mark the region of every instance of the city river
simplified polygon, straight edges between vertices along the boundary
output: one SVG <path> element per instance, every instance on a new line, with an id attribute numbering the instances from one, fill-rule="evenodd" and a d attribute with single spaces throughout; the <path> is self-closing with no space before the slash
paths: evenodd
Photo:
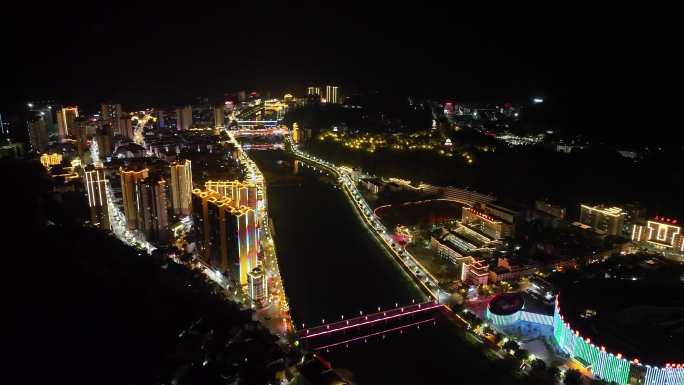
<path id="1" fill-rule="evenodd" d="M 325 317 L 327 322 L 339 321 L 343 315 L 347 318 L 377 311 L 378 306 L 385 308 L 410 304 L 412 300 L 423 301 L 424 297 L 407 275 L 383 249 L 364 226 L 342 191 L 335 187 L 333 179 L 299 162 L 283 151 L 253 151 L 249 154 L 265 176 L 268 190 L 269 214 L 272 219 L 281 274 L 294 322 L 297 327 L 319 325 Z M 434 321 L 391 333 L 382 333 L 374 337 L 319 352 L 336 368 L 350 371 L 353 380 L 361 385 L 378 384 L 443 384 L 468 383 L 477 378 L 499 383 L 500 376 L 511 374 L 501 368 L 502 360 L 488 358 L 483 352 L 483 345 L 469 337 L 465 337 L 461 329 L 454 326 L 446 314 L 436 313 Z"/>

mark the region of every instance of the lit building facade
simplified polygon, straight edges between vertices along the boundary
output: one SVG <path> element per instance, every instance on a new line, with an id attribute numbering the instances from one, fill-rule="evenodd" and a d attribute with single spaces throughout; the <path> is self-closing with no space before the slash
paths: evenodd
<path id="1" fill-rule="evenodd" d="M 126 218 L 128 228 L 132 230 L 137 228 L 139 212 L 138 189 L 140 182 L 148 177 L 149 171 L 147 168 L 138 170 L 126 170 L 120 167 L 121 188 L 122 198 L 124 210 L 124 214 Z"/>
<path id="2" fill-rule="evenodd" d="M 187 130 L 192 126 L 193 122 L 193 111 L 191 106 L 186 106 L 176 110 L 176 129 L 181 130 Z"/>
<path id="3" fill-rule="evenodd" d="M 121 187 L 124 210 L 128 228 L 132 230 L 136 230 L 143 234 L 148 241 L 155 243 L 164 243 L 168 241 L 170 232 L 168 228 L 168 201 L 166 193 L 166 181 L 159 175 L 150 175 L 148 168 L 137 170 L 126 170 L 120 167 Z"/>
<path id="4" fill-rule="evenodd" d="M 214 106 L 213 110 L 214 116 L 214 127 L 223 127 L 224 125 L 225 113 L 225 105 L 223 104 L 219 104 L 215 106 Z"/>
<path id="5" fill-rule="evenodd" d="M 58 135 L 60 140 L 64 140 L 66 138 L 70 135 L 70 131 L 73 127 L 75 119 L 79 116 L 78 107 L 72 106 L 74 107 L 63 107 L 57 111 Z"/>
<path id="6" fill-rule="evenodd" d="M 261 307 L 267 304 L 268 297 L 267 278 L 262 266 L 258 266 L 248 273 L 248 294 L 250 299 L 256 306 Z"/>
<path id="7" fill-rule="evenodd" d="M 43 152 L 47 148 L 48 142 L 48 130 L 45 115 L 38 114 L 27 122 L 27 126 L 30 146 L 32 151 L 39 153 Z"/>
<path id="8" fill-rule="evenodd" d="M 219 181 L 205 183 L 205 190 L 193 189 L 193 220 L 196 225 L 198 249 L 203 259 L 207 262 L 218 267 L 224 272 L 228 272 L 233 281 L 243 287 L 248 285 L 248 273 L 258 266 L 258 234 L 256 209 L 240 204 L 240 188 L 228 188 L 232 183 Z M 249 202 L 248 192 L 244 201 Z M 212 190 L 210 186 L 217 190 Z"/>
<path id="9" fill-rule="evenodd" d="M 61 164 L 63 157 L 61 154 L 57 153 L 47 154 L 49 153 L 45 153 L 40 156 L 40 161 L 43 166 L 47 168 Z"/>
<path id="10" fill-rule="evenodd" d="M 513 231 L 512 224 L 505 222 L 490 215 L 484 213 L 471 207 L 463 207 L 462 212 L 462 224 L 481 232 L 490 237 L 497 240 L 503 238 L 511 236 Z"/>
<path id="11" fill-rule="evenodd" d="M 336 86 L 327 85 L 326 88 L 326 94 L 325 98 L 327 103 L 332 103 L 337 104 L 338 102 L 338 87 Z"/>
<path id="12" fill-rule="evenodd" d="M 635 224 L 632 229 L 631 240 L 635 242 L 645 242 L 657 249 L 673 251 L 677 253 L 684 253 L 684 236 L 682 229 L 677 220 L 663 217 L 656 216 L 654 219 L 647 221 L 645 225 Z"/>
<path id="13" fill-rule="evenodd" d="M 90 165 L 85 168 L 84 175 L 84 182 L 87 194 L 89 207 L 91 218 L 91 223 L 105 230 L 109 230 L 110 226 L 106 193 L 107 180 L 105 174 L 104 169 L 101 165 L 97 166 Z"/>
<path id="14" fill-rule="evenodd" d="M 621 234 L 623 224 L 626 214 L 621 208 L 615 207 L 594 206 L 590 206 L 582 204 L 580 207 L 580 223 L 591 227 L 601 234 L 612 235 L 617 235 Z"/>
<path id="15" fill-rule="evenodd" d="M 115 120 L 119 119 L 122 115 L 122 108 L 121 104 L 113 104 L 109 103 L 107 104 L 101 104 L 100 115 L 101 119 L 106 120 Z"/>
<path id="16" fill-rule="evenodd" d="M 307 89 L 307 95 L 321 95 L 321 92 L 320 87 L 313 86 L 309 86 Z"/>
<path id="17" fill-rule="evenodd" d="M 651 366 L 640 363 L 638 359 L 629 360 L 620 354 L 607 351 L 605 347 L 593 344 L 589 338 L 584 338 L 577 330 L 573 330 L 570 324 L 565 321 L 560 309 L 558 297 L 556 299 L 553 320 L 553 334 L 556 344 L 566 353 L 584 363 L 595 376 L 607 381 L 613 381 L 621 385 L 633 384 L 654 385 L 684 384 L 684 364 L 667 364 L 663 367 Z"/>
<path id="18" fill-rule="evenodd" d="M 189 160 L 185 160 L 170 163 L 170 187 L 172 207 L 175 215 L 189 215 L 192 208 L 192 193 L 193 187 L 191 161 Z"/>

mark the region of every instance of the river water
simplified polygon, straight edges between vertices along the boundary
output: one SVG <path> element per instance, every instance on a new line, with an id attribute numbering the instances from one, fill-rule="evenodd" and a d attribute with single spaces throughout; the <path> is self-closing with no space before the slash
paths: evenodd
<path id="1" fill-rule="evenodd" d="M 346 318 L 376 311 L 378 307 L 385 308 L 409 304 L 412 300 L 423 301 L 424 297 L 407 275 L 383 249 L 363 225 L 343 192 L 336 187 L 331 178 L 301 163 L 282 151 L 251 151 L 250 156 L 257 164 L 266 178 L 269 210 L 275 232 L 275 240 L 280 269 L 293 320 L 297 327 L 319 325 L 324 318 L 328 322 L 339 321 L 344 314 Z M 467 341 L 460 330 L 452 326 L 445 315 L 434 314 L 435 321 L 358 341 L 320 352 L 334 367 L 350 371 L 354 381 L 362 385 L 377 384 L 447 384 L 469 383 L 476 378 L 498 383 L 504 373 L 482 354 L 481 345 Z"/>

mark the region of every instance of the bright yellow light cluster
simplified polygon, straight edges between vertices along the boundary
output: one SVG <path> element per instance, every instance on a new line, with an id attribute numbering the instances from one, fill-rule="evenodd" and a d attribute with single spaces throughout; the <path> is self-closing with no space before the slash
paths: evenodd
<path id="1" fill-rule="evenodd" d="M 45 153 L 41 155 L 40 160 L 41 164 L 47 168 L 51 166 L 58 165 L 61 163 L 63 158 L 61 154 L 55 153 L 51 154 Z"/>

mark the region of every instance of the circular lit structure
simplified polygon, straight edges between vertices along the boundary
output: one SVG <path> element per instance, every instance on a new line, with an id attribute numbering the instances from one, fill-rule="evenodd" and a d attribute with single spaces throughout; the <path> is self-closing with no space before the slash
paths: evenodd
<path id="1" fill-rule="evenodd" d="M 605 347 L 593 344 L 589 338 L 584 338 L 578 331 L 573 329 L 569 323 L 565 321 L 560 308 L 558 295 L 556 299 L 553 320 L 553 333 L 555 342 L 563 351 L 579 361 L 595 375 L 603 380 L 615 382 L 622 385 L 630 384 L 659 385 L 684 385 L 684 364 L 667 364 L 663 367 L 651 366 L 640 363 L 638 359 L 634 358 L 630 360 L 620 354 L 607 351 Z"/>
<path id="2" fill-rule="evenodd" d="M 523 307 L 525 302 L 522 296 L 516 293 L 507 293 L 496 296 L 492 299 L 489 304 L 486 311 L 486 318 L 491 321 L 494 326 L 502 327 L 514 324 L 520 320 Z"/>

